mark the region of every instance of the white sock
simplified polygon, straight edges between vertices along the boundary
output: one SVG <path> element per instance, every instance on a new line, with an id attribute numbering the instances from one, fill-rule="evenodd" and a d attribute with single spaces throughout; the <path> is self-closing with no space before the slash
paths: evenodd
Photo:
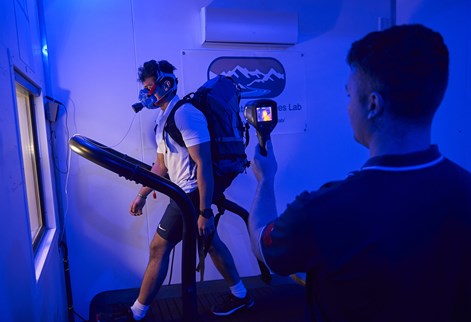
<path id="1" fill-rule="evenodd" d="M 150 305 L 145 305 L 141 304 L 136 298 L 136 300 L 133 305 L 132 304 L 131 310 L 133 314 L 134 319 L 138 321 L 143 319 L 145 317 Z"/>
<path id="2" fill-rule="evenodd" d="M 236 297 L 241 298 L 245 298 L 247 291 L 244 285 L 240 279 L 239 283 L 229 287 L 232 294 Z"/>

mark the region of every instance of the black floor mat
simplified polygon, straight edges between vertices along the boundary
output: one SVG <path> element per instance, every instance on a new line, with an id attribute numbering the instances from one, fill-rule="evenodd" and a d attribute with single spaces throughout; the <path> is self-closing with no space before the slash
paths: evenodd
<path id="1" fill-rule="evenodd" d="M 263 283 L 259 277 L 249 277 L 243 278 L 244 284 L 255 300 L 255 304 L 252 308 L 242 309 L 232 315 L 224 317 L 214 316 L 211 312 L 211 307 L 217 303 L 223 295 L 227 294 L 229 290 L 223 280 L 201 282 L 197 282 L 197 294 L 198 316 L 194 321 L 205 322 L 214 322 L 218 321 L 227 322 L 291 322 L 304 321 L 305 308 L 304 287 L 294 282 L 288 277 L 274 276 L 270 285 Z M 157 297 L 152 304 L 146 317 L 143 322 L 155 321 L 164 322 L 181 322 L 183 318 L 183 311 L 181 297 L 181 285 L 162 286 Z M 95 317 L 98 312 L 112 313 L 132 305 L 137 297 L 138 288 L 128 289 L 107 291 L 97 294 L 90 303 L 90 321 L 95 321 Z"/>

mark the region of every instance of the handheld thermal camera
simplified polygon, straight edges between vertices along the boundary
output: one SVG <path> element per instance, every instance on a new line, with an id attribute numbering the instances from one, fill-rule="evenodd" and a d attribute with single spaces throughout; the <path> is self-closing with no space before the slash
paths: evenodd
<path id="1" fill-rule="evenodd" d="M 267 99 L 259 99 L 259 100 L 248 101 L 244 109 L 244 115 L 249 124 L 251 124 L 256 130 L 258 139 L 261 149 L 260 151 L 262 155 L 267 156 L 266 145 L 266 141 L 270 139 L 270 134 L 273 130 L 278 122 L 277 105 L 275 101 Z"/>

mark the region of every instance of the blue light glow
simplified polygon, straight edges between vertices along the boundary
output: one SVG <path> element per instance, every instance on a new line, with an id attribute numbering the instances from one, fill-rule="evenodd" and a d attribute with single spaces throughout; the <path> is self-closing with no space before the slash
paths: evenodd
<path id="1" fill-rule="evenodd" d="M 48 51 L 47 44 L 45 44 L 44 46 L 43 44 L 42 51 L 43 55 L 47 57 L 48 55 Z"/>

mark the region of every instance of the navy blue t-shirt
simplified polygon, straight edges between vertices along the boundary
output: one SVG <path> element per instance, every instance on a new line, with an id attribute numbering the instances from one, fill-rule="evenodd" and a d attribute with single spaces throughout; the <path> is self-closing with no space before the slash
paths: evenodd
<path id="1" fill-rule="evenodd" d="M 372 158 L 360 170 L 349 175 L 345 180 L 327 184 L 317 191 L 301 193 L 287 208 L 276 221 L 266 226 L 261 236 L 262 253 L 267 264 L 274 272 L 284 275 L 299 272 L 307 272 L 307 294 L 310 317 L 315 317 L 316 321 L 378 321 L 383 322 L 428 321 L 471 321 L 471 173 L 443 157 L 435 145 L 428 150 L 404 155 L 388 155 Z"/>

